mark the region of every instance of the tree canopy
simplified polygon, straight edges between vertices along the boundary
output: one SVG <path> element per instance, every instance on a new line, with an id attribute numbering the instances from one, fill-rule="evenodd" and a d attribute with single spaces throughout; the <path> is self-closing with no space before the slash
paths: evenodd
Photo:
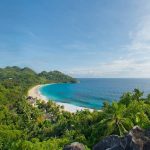
<path id="1" fill-rule="evenodd" d="M 35 108 L 30 104 L 26 98 L 26 92 L 30 87 L 40 83 L 57 82 L 72 82 L 76 81 L 76 80 L 57 71 L 51 72 L 43 72 L 39 74 L 28 68 L 8 67 L 0 70 L 0 149 L 5 150 L 52 150 L 50 149 L 58 150 L 62 150 L 64 146 L 73 142 L 80 142 L 85 145 L 87 150 L 92 148 L 94 144 L 108 135 L 115 134 L 122 136 L 131 129 L 134 125 L 138 125 L 144 128 L 150 127 L 150 96 L 143 98 L 143 94 L 140 90 L 136 89 L 132 92 L 130 92 L 123 94 L 118 102 L 113 102 L 112 104 L 105 102 L 101 111 L 96 111 L 91 112 L 87 110 L 81 111 L 76 112 L 78 113 L 70 113 L 65 111 L 59 106 L 55 103 L 50 100 L 47 104 L 38 100 Z"/>

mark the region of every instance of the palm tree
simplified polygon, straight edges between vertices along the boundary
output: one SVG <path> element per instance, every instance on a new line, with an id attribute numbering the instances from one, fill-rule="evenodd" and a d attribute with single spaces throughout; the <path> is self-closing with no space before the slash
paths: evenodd
<path id="1" fill-rule="evenodd" d="M 138 100 L 136 101 L 144 100 L 140 98 L 143 96 L 143 92 L 142 92 L 138 89 L 134 89 L 133 94 L 132 98 L 133 96 L 133 100 Z"/>
<path id="2" fill-rule="evenodd" d="M 99 123 L 102 124 L 106 127 L 106 133 L 105 133 L 106 135 L 113 134 L 119 134 L 121 136 L 125 134 L 133 125 L 132 121 L 128 118 L 126 118 L 125 114 L 126 110 L 126 106 L 121 104 L 116 103 L 118 102 L 114 102 L 113 101 L 112 106 L 108 107 L 108 109 L 105 109 L 104 114 L 104 119 Z"/>
<path id="3" fill-rule="evenodd" d="M 146 101 L 132 101 L 129 105 L 127 111 L 126 110 L 126 115 L 135 123 L 133 124 L 139 125 L 139 126 L 144 128 L 150 125 L 149 114 L 150 116 L 150 107 L 149 105 L 144 102 Z"/>

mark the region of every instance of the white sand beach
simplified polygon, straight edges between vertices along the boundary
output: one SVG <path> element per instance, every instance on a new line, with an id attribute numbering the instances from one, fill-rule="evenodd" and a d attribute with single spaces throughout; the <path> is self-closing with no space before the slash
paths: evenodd
<path id="1" fill-rule="evenodd" d="M 46 102 L 48 101 L 48 99 L 40 93 L 39 88 L 46 85 L 46 84 L 42 85 L 37 85 L 32 88 L 28 91 L 28 96 L 30 96 L 34 98 L 36 98 L 42 100 Z M 93 109 L 85 108 L 86 107 L 81 107 L 66 103 L 58 102 L 55 103 L 61 106 L 64 106 L 64 110 L 67 111 L 72 112 L 70 113 L 75 113 L 75 112 L 87 109 L 91 111 L 93 111 Z"/>
<path id="2" fill-rule="evenodd" d="M 34 98 L 35 98 L 46 101 L 47 103 L 47 98 L 44 96 L 40 94 L 39 88 L 44 85 L 37 85 L 35 86 L 28 91 L 28 96 L 30 96 Z"/>

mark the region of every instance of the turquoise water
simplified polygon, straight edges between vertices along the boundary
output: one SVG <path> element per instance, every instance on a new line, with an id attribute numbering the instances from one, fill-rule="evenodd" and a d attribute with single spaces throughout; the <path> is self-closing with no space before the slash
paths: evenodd
<path id="1" fill-rule="evenodd" d="M 67 83 L 47 85 L 40 88 L 40 90 L 41 94 L 54 101 L 72 104 L 75 105 L 84 107 L 98 109 L 102 107 L 104 101 L 107 101 L 112 102 L 113 100 L 117 101 L 123 93 L 128 91 L 132 91 L 135 89 L 133 88 L 138 88 L 145 92 L 145 95 L 149 93 L 150 93 L 150 79 L 79 79 L 81 83 L 71 84 Z"/>

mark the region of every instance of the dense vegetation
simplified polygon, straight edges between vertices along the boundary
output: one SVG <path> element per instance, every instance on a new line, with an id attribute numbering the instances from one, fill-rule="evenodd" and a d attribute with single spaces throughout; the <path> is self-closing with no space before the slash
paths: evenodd
<path id="1" fill-rule="evenodd" d="M 73 78 L 58 71 L 52 71 L 48 72 L 44 71 L 40 73 L 39 76 L 43 78 L 43 77 L 50 81 L 57 82 L 61 82 L 65 83 L 70 82 L 74 83 L 78 81 L 74 79 Z"/>
<path id="2" fill-rule="evenodd" d="M 50 101 L 47 103 L 37 101 L 37 107 L 32 107 L 28 102 L 26 98 L 26 93 L 28 89 L 32 86 L 40 83 L 57 82 L 75 82 L 76 80 L 68 76 L 64 77 L 64 75 L 59 72 L 43 72 L 38 74 L 28 68 L 21 69 L 17 67 L 8 67 L 4 69 L 0 69 L 0 149 L 5 150 L 60 150 L 67 144 L 77 141 L 82 143 L 86 145 L 87 149 L 91 149 L 93 145 L 99 141 L 106 136 L 112 134 L 117 134 L 121 136 L 128 132 L 134 125 L 138 125 L 144 128 L 150 127 L 150 95 L 143 99 L 143 92 L 136 89 L 132 92 L 125 93 L 120 99 L 120 101 L 110 104 L 105 101 L 102 111 L 97 111 L 91 112 L 87 110 L 75 113 L 75 114 L 63 111 L 62 109 L 54 103 Z M 60 75 L 63 75 L 62 81 Z"/>
<path id="3" fill-rule="evenodd" d="M 5 85 L 6 86 L 10 87 L 12 83 L 12 86 L 17 86 L 21 88 L 22 90 L 27 91 L 29 87 L 30 87 L 37 84 L 41 84 L 55 82 L 64 82 L 64 83 L 68 82 L 73 83 L 77 82 L 77 80 L 73 78 L 58 71 L 52 71 L 48 72 L 44 71 L 38 74 L 29 68 L 26 67 L 22 69 L 18 67 L 14 66 L 15 67 L 9 67 L 3 68 L 5 69 L 0 68 L 0 80 L 1 84 L 3 82 Z"/>

